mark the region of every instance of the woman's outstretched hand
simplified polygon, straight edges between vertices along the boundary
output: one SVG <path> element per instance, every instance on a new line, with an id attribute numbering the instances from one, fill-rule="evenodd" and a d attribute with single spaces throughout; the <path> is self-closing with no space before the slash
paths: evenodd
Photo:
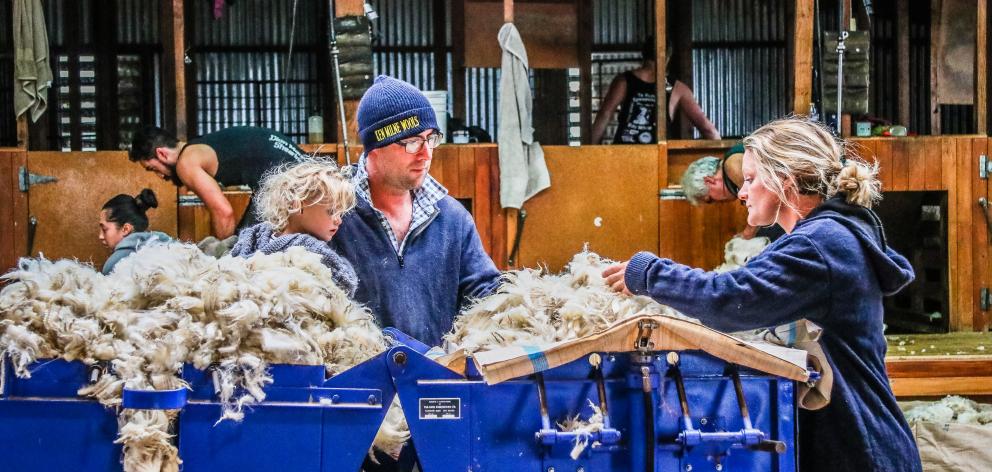
<path id="1" fill-rule="evenodd" d="M 633 295 L 628 289 L 625 283 L 625 273 L 629 260 L 621 263 L 613 265 L 603 271 L 602 275 L 606 281 L 606 283 L 613 291 L 629 295 Z"/>

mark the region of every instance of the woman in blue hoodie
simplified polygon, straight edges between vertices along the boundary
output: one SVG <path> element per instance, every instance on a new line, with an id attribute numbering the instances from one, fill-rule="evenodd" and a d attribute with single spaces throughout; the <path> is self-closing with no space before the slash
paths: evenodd
<path id="1" fill-rule="evenodd" d="M 624 263 L 608 268 L 603 275 L 614 290 L 647 296 L 697 318 L 718 330 L 733 331 L 775 326 L 805 318 L 824 328 L 820 341 L 834 375 L 830 404 L 817 411 L 800 410 L 799 439 L 800 471 L 921 471 L 921 465 L 915 441 L 890 388 L 884 364 L 886 345 L 883 335 L 883 296 L 894 294 L 912 281 L 914 274 L 907 260 L 887 246 L 881 222 L 870 208 L 881 197 L 876 168 L 852 157 L 844 144 L 820 124 L 789 117 L 763 126 L 744 140 L 743 184 L 738 195 L 748 207 L 748 225 L 761 227 L 777 223 L 788 232 L 739 269 L 721 274 L 695 269 L 643 252 Z"/>
<path id="2" fill-rule="evenodd" d="M 101 210 L 99 224 L 100 229 L 99 238 L 102 244 L 113 251 L 101 270 L 104 275 L 110 274 L 118 262 L 134 253 L 142 246 L 152 241 L 165 242 L 171 241 L 170 237 L 164 233 L 154 231 L 148 232 L 149 221 L 146 213 L 149 208 L 155 208 L 159 205 L 153 190 L 145 188 L 136 196 L 121 194 L 114 197 L 105 203 Z"/>

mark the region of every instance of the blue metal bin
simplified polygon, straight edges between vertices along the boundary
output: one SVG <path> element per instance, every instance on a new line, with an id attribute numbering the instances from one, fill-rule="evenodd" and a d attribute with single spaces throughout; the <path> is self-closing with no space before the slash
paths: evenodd
<path id="1" fill-rule="evenodd" d="M 467 376 L 453 372 L 405 346 L 392 348 L 387 361 L 410 427 L 414 443 L 424 472 L 465 471 L 563 472 L 626 471 L 795 471 L 797 462 L 794 382 L 732 365 L 701 351 L 599 354 L 599 367 L 593 366 L 588 357 L 524 378 L 487 386 L 469 361 Z M 590 445 L 573 460 L 571 456 L 576 434 L 562 431 L 555 423 L 578 414 L 587 419 L 592 413 L 591 402 L 605 411 L 604 429 L 587 437 Z"/>

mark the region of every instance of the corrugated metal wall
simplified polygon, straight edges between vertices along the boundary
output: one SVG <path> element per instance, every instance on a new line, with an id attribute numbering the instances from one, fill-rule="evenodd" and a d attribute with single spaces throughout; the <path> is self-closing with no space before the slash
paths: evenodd
<path id="1" fill-rule="evenodd" d="M 910 64 L 909 90 L 910 94 L 910 122 L 908 126 L 909 131 L 914 131 L 920 134 L 928 134 L 932 133 L 931 118 L 931 81 L 930 68 L 931 60 L 930 15 L 929 2 L 922 4 L 910 2 L 910 30 L 909 34 Z M 905 85 L 905 81 L 897 78 L 894 83 L 879 84 L 875 87 L 883 87 L 888 86 L 897 87 Z"/>
<path id="2" fill-rule="evenodd" d="M 11 91 L 14 87 L 12 28 L 1 28 L 0 33 L 0 90 Z M 14 116 L 13 93 L 3 93 L 0 97 L 0 146 L 15 146 L 17 141 L 16 132 L 16 120 Z M 4 2 L 0 7 L 0 25 L 12 25 L 12 2 Z"/>
<path id="3" fill-rule="evenodd" d="M 213 2 L 193 2 L 187 18 L 187 26 L 190 31 L 195 87 L 195 135 L 201 135 L 231 126 L 246 125 L 270 127 L 286 134 L 298 142 L 305 142 L 307 117 L 321 106 L 321 86 L 318 81 L 319 55 L 326 54 L 326 46 L 320 42 L 322 1 L 318 0 L 242 0 L 224 7 L 220 18 L 214 19 Z M 292 60 L 287 62 L 287 55 L 294 18 L 294 3 L 296 3 L 295 28 Z"/>
<path id="4" fill-rule="evenodd" d="M 894 121 L 898 121 L 898 100 L 899 88 L 890 85 L 899 83 L 898 76 L 899 72 L 897 61 L 897 19 L 895 13 L 895 2 L 891 0 L 876 0 L 875 5 L 876 14 L 872 19 L 870 54 L 870 62 L 869 115 L 885 118 Z M 872 87 L 872 83 L 882 85 Z"/>
<path id="5" fill-rule="evenodd" d="M 744 136 L 766 122 L 790 112 L 789 96 L 791 87 L 787 80 L 787 72 L 791 64 L 786 52 L 787 2 L 783 0 L 693 0 L 693 90 L 698 102 L 708 117 L 725 137 Z"/>
<path id="6" fill-rule="evenodd" d="M 117 43 L 130 45 L 141 44 L 158 44 L 160 40 L 160 2 L 144 0 L 116 0 L 117 16 Z"/>
<path id="7" fill-rule="evenodd" d="M 594 19 L 593 46 L 594 50 L 605 45 L 618 45 L 622 46 L 639 45 L 650 35 L 654 33 L 654 0 L 593 0 L 592 4 Z"/>

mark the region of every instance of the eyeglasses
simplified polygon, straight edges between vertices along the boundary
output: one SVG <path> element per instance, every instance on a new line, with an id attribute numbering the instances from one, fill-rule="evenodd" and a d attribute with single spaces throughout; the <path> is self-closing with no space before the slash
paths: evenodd
<path id="1" fill-rule="evenodd" d="M 417 154 L 423 147 L 425 143 L 428 149 L 434 149 L 442 143 L 443 134 L 438 131 L 427 136 L 426 138 L 418 136 L 405 140 L 396 142 L 399 145 L 404 146 L 406 152 L 410 154 Z"/>

